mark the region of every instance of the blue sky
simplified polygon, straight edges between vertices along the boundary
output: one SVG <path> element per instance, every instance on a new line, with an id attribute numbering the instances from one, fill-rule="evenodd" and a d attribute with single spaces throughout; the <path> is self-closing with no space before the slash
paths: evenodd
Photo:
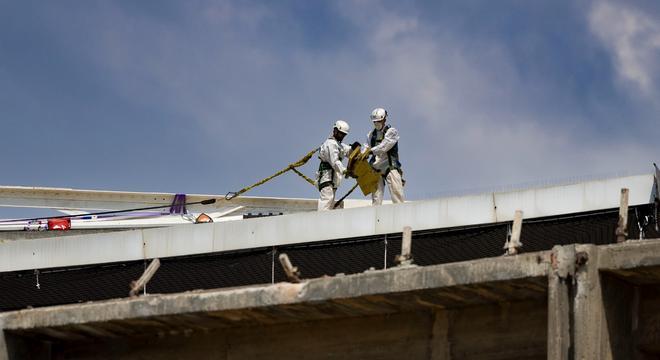
<path id="1" fill-rule="evenodd" d="M 453 192 L 531 182 L 625 172 L 649 172 L 653 161 L 660 162 L 659 122 L 660 93 L 660 4 L 656 1 L 267 1 L 0 1 L 0 147 L 3 154 L 0 184 L 119 190 L 225 194 L 265 177 L 322 143 L 336 119 L 348 120 L 352 128 L 348 141 L 363 140 L 370 127 L 369 112 L 378 105 L 388 109 L 391 123 L 399 129 L 408 198 L 419 199 Z M 268 196 L 316 197 L 316 190 L 293 175 L 286 175 L 249 194 Z M 311 176 L 317 165 L 315 160 L 303 170 Z"/>

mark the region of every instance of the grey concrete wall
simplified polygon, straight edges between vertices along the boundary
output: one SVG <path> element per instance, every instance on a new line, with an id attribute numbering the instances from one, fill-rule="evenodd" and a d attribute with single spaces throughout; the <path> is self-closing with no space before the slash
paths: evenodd
<path id="1" fill-rule="evenodd" d="M 618 278 L 602 274 L 600 278 L 602 299 L 601 298 L 604 315 L 604 322 L 601 327 L 606 336 L 606 340 L 603 346 L 607 347 L 601 351 L 606 358 L 619 359 L 625 359 L 638 352 L 635 348 L 634 344 L 633 329 L 633 321 L 638 317 L 638 308 L 635 304 L 636 298 L 636 286 Z"/>
<path id="2" fill-rule="evenodd" d="M 55 359 L 182 359 L 186 358 L 231 360 L 236 359 L 403 359 L 544 359 L 546 355 L 546 316 L 544 303 L 524 302 L 468 307 L 464 309 L 410 312 L 373 316 L 333 319 L 272 325 L 251 326 L 205 332 L 194 331 L 171 334 L 145 334 L 141 337 L 106 339 L 102 341 L 65 341 L 53 343 L 51 347 L 9 335 L 14 352 L 10 358 Z M 449 320 L 440 326 L 446 327 L 446 331 L 437 331 L 439 319 Z"/>
<path id="3" fill-rule="evenodd" d="M 565 272 L 561 274 L 561 266 L 552 266 L 556 269 L 549 274 L 549 312 L 548 359 L 656 359 L 660 357 L 660 330 L 660 317 L 656 313 L 660 307 L 660 240 L 632 241 L 621 244 L 604 246 L 586 245 L 572 245 L 555 249 L 555 253 L 560 250 L 572 254 L 562 260 L 573 265 Z"/>
<path id="4" fill-rule="evenodd" d="M 429 331 L 433 320 L 429 313 L 405 313 L 388 316 L 365 317 L 329 320 L 267 326 L 257 326 L 210 332 L 206 334 L 192 333 L 188 335 L 165 335 L 161 338 L 153 338 L 128 344 L 122 340 L 101 344 L 79 344 L 73 343 L 58 347 L 54 353 L 70 359 L 144 359 L 148 358 L 171 359 L 193 358 L 200 359 L 268 359 L 272 360 L 285 359 L 400 359 L 403 354 L 411 358 L 426 358 L 428 354 Z"/>
<path id="5" fill-rule="evenodd" d="M 545 359 L 547 352 L 547 307 L 545 302 L 521 302 L 519 303 L 503 303 L 485 306 L 471 307 L 459 310 L 451 311 L 449 331 L 450 355 L 447 359 Z"/>
<path id="6" fill-rule="evenodd" d="M 637 292 L 638 301 L 637 316 L 632 319 L 633 339 L 638 355 L 638 359 L 656 359 L 660 358 L 660 286 L 656 285 L 646 285 L 638 287 Z"/>
<path id="7" fill-rule="evenodd" d="M 526 359 L 660 359 L 660 241 L 653 239 L 606 246 L 580 245 L 557 247 L 553 251 L 435 266 L 374 271 L 362 274 L 309 280 L 299 284 L 279 284 L 266 286 L 121 299 L 103 302 L 27 310 L 0 314 L 0 359 L 120 358 L 139 359 L 152 358 L 285 359 Z"/>

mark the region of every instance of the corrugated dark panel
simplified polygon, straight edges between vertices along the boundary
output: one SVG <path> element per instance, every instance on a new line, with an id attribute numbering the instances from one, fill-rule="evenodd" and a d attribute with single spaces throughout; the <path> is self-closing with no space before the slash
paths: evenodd
<path id="1" fill-rule="evenodd" d="M 0 309 L 5 310 L 23 308 L 30 306 L 34 307 L 58 304 L 73 303 L 122 297 L 127 297 L 130 281 L 138 278 L 144 270 L 143 261 L 119 264 L 52 271 L 41 271 L 39 275 L 40 288 L 37 288 L 37 276 L 32 272 L 24 272 L 4 273 L 0 274 Z"/>
<path id="2" fill-rule="evenodd" d="M 380 269 L 395 266 L 394 259 L 401 249 L 401 233 L 315 243 L 290 245 L 273 248 L 252 249 L 240 252 L 211 254 L 161 259 L 162 266 L 148 285 L 148 293 L 169 293 L 200 289 L 207 289 L 279 282 L 286 280 L 276 255 L 286 252 L 295 266 L 300 268 L 303 278 L 313 278 L 327 275 L 360 273 L 370 268 Z M 140 276 L 146 265 L 144 261 L 61 269 L 41 270 L 40 277 L 41 290 L 36 288 L 36 277 L 32 271 L 0 273 L 0 310 L 4 311 L 13 309 L 107 299 L 127 296 L 130 282 Z M 412 250 L 415 263 L 422 266 L 503 255 L 509 222 L 471 227 L 414 231 Z M 525 220 L 522 232 L 523 252 L 547 250 L 558 244 L 582 243 L 607 244 L 616 242 L 614 233 L 618 219 L 618 209 L 592 213 Z M 638 220 L 654 212 L 648 205 L 630 208 L 629 227 L 629 239 L 639 238 Z M 646 228 L 646 238 L 660 238 L 652 224 Z"/>
<path id="3" fill-rule="evenodd" d="M 601 214 L 597 216 L 589 216 L 565 219 L 550 219 L 536 222 L 524 223 L 521 237 L 524 241 L 523 252 L 531 252 L 549 249 L 549 244 L 553 245 L 580 244 L 596 244 L 600 245 L 616 242 L 615 233 L 618 220 L 618 212 Z"/>
<path id="4" fill-rule="evenodd" d="M 300 269 L 303 278 L 314 278 L 326 275 L 333 276 L 339 273 L 349 274 L 360 273 L 370 268 L 379 269 L 384 268 L 385 252 L 385 245 L 383 241 L 377 238 L 372 237 L 339 242 L 335 242 L 278 247 L 278 253 L 287 253 L 292 263 Z M 285 281 L 286 277 L 278 261 L 275 268 L 275 281 Z"/>
<path id="5" fill-rule="evenodd" d="M 234 253 L 182 258 L 171 258 L 161 259 L 161 266 L 148 285 L 148 292 L 155 293 L 169 293 L 186 291 L 190 290 L 241 286 L 247 284 L 258 284 L 271 282 L 271 254 L 266 250 L 258 249 L 252 252 Z"/>
<path id="6" fill-rule="evenodd" d="M 497 256 L 503 254 L 502 247 L 506 239 L 507 229 L 507 225 L 493 225 L 495 226 L 480 227 L 469 229 L 465 229 L 441 233 L 435 233 L 427 231 L 413 234 L 412 251 L 414 262 L 419 265 L 429 265 L 470 260 L 478 258 Z"/>

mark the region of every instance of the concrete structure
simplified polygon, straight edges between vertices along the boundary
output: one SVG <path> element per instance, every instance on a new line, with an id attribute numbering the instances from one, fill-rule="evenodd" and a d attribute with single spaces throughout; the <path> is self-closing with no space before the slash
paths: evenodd
<path id="1" fill-rule="evenodd" d="M 0 314 L 0 359 L 129 358 L 305 359 L 595 359 L 652 359 L 660 356 L 660 291 L 660 240 L 645 240 L 604 246 L 584 245 L 558 246 L 549 251 L 424 267 L 403 267 L 354 275 L 311 279 L 298 284 L 283 283 L 221 290 L 190 292 L 7 312 Z"/>
<path id="2" fill-rule="evenodd" d="M 5 310 L 24 309 L 0 313 L 0 359 L 128 358 L 311 359 L 648 359 L 660 357 L 660 235 L 656 225 L 658 199 L 657 175 L 642 175 L 516 191 L 482 194 L 320 213 L 308 212 L 238 221 L 122 231 L 65 233 L 58 237 L 34 235 L 0 239 L 0 297 Z M 164 263 L 148 287 L 171 293 L 112 299 L 129 292 L 127 276 L 139 277 L 143 262 L 157 257 Z M 298 282 L 298 267 L 303 280 L 299 283 L 282 283 L 275 255 L 288 252 L 291 261 L 289 278 Z M 37 306 L 72 303 L 94 292 L 94 302 L 22 309 L 33 304 Z M 48 271 L 50 285 L 40 287 L 39 274 Z M 616 244 L 616 236 L 635 238 L 656 238 L 651 240 L 630 240 Z M 508 227 L 510 245 L 507 256 L 503 256 Z M 222 277 L 238 282 L 214 281 Z M 393 268 L 395 258 L 403 265 Z"/>

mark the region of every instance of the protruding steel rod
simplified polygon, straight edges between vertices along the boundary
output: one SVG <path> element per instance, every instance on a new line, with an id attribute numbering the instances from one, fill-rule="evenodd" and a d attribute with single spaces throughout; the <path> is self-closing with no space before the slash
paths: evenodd
<path id="1" fill-rule="evenodd" d="M 504 246 L 505 251 L 506 249 L 505 255 L 514 255 L 518 254 L 520 248 L 523 246 L 521 240 L 521 235 L 523 216 L 523 210 L 516 210 L 514 216 L 513 223 Z"/>
<path id="2" fill-rule="evenodd" d="M 402 241 L 402 247 L 401 254 L 396 257 L 395 260 L 400 266 L 405 265 L 411 265 L 413 262 L 411 250 L 412 242 L 412 229 L 410 226 L 406 226 L 403 228 Z"/>
<path id="3" fill-rule="evenodd" d="M 617 239 L 617 243 L 625 242 L 628 234 L 627 232 L 628 222 L 628 211 L 629 189 L 627 188 L 621 188 L 620 201 L 619 216 L 618 225 L 615 232 Z"/>
<path id="4" fill-rule="evenodd" d="M 287 277 L 290 282 L 297 283 L 301 281 L 300 277 L 300 273 L 297 267 L 293 266 L 287 254 L 283 253 L 279 255 L 279 260 Z"/>
<path id="5" fill-rule="evenodd" d="M 137 295 L 142 288 L 147 284 L 159 268 L 160 266 L 160 260 L 156 257 L 149 265 L 145 270 L 141 277 L 136 281 L 132 281 L 130 285 L 130 289 L 129 296 L 133 297 Z"/>

